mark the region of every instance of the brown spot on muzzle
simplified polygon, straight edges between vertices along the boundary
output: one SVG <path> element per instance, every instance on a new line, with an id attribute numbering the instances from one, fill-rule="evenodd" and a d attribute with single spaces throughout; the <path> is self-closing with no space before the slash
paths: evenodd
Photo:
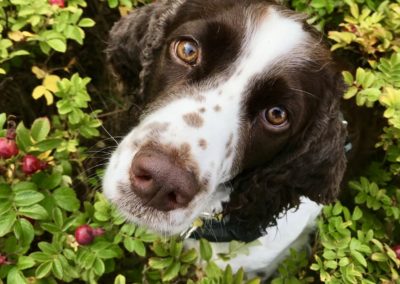
<path id="1" fill-rule="evenodd" d="M 200 139 L 198 143 L 199 147 L 204 150 L 208 149 L 207 148 L 207 141 L 204 139 Z"/>
<path id="2" fill-rule="evenodd" d="M 199 128 L 203 126 L 204 122 L 203 118 L 197 113 L 193 112 L 194 113 L 190 113 L 183 115 L 183 118 L 187 125 L 191 126 L 189 127 Z"/>

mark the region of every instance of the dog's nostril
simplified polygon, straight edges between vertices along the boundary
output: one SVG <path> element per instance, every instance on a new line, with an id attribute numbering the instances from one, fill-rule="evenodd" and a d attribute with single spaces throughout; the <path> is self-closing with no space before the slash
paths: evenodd
<path id="1" fill-rule="evenodd" d="M 177 197 L 175 193 L 174 192 L 170 192 L 167 196 L 168 202 L 171 203 L 177 203 Z"/>
<path id="2" fill-rule="evenodd" d="M 150 175 L 132 175 L 131 177 L 131 181 L 134 186 L 140 187 L 144 189 L 145 189 L 150 187 L 153 179 L 152 178 Z"/>

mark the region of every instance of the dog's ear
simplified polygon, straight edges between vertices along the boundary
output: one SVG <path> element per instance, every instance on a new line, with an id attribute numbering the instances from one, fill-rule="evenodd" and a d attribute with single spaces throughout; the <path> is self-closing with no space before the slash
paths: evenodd
<path id="1" fill-rule="evenodd" d="M 322 72 L 320 81 L 313 84 L 320 84 L 320 90 L 324 93 L 319 101 L 314 116 L 300 135 L 293 137 L 296 147 L 286 150 L 274 161 L 263 167 L 255 169 L 235 178 L 232 183 L 234 190 L 231 196 L 231 200 L 226 207 L 226 212 L 230 214 L 231 220 L 235 220 L 250 230 L 258 228 L 265 228 L 274 223 L 276 217 L 285 210 L 298 205 L 301 196 L 305 196 L 319 203 L 327 203 L 333 201 L 337 196 L 346 166 L 345 148 L 346 128 L 343 123 L 340 111 L 340 101 L 344 88 L 340 73 L 326 67 Z"/>
<path id="2" fill-rule="evenodd" d="M 141 100 L 143 95 L 147 77 L 149 73 L 153 61 L 154 53 L 164 44 L 165 30 L 167 23 L 175 14 L 177 10 L 183 1 L 179 0 L 161 0 L 156 2 L 136 9 L 127 16 L 124 17 L 115 24 L 111 30 L 106 51 L 108 60 L 114 72 L 119 78 L 123 84 L 124 90 L 134 92 Z"/>

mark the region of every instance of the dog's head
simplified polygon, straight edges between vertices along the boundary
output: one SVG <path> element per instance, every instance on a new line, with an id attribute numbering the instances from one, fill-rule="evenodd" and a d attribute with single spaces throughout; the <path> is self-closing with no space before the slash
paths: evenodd
<path id="1" fill-rule="evenodd" d="M 339 102 L 342 92 L 342 81 L 331 60 L 329 52 L 318 33 L 304 22 L 304 18 L 270 1 L 254 0 L 237 1 L 233 0 L 164 0 L 139 8 L 113 26 L 107 52 L 111 65 L 126 87 L 135 93 L 136 103 L 142 104 L 145 110 L 132 130 L 122 141 L 111 157 L 104 179 L 104 193 L 133 221 L 165 233 L 177 233 L 184 230 L 203 212 L 221 211 L 229 212 L 230 218 L 242 221 L 246 228 L 267 227 L 281 211 L 297 205 L 301 196 L 306 196 L 315 201 L 325 203 L 335 198 L 345 167 L 344 143 L 345 131 L 340 119 Z"/>

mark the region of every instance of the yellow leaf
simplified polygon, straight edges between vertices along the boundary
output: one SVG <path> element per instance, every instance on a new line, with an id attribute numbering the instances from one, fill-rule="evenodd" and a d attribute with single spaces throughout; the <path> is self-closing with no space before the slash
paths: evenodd
<path id="1" fill-rule="evenodd" d="M 26 31 L 22 31 L 23 36 L 26 37 L 32 37 L 35 35 L 31 33 Z"/>
<path id="2" fill-rule="evenodd" d="M 45 96 L 47 105 L 52 105 L 54 101 L 53 96 L 53 94 L 49 91 L 47 89 L 44 95 Z"/>
<path id="3" fill-rule="evenodd" d="M 49 105 L 53 104 L 53 94 L 43 86 L 41 85 L 42 86 L 37 86 L 34 90 L 32 94 L 32 97 L 36 100 L 43 96 L 45 97 L 47 105 Z"/>
<path id="4" fill-rule="evenodd" d="M 42 160 L 46 160 L 46 161 L 54 159 L 52 158 L 54 157 L 50 157 L 51 151 L 51 150 L 44 152 L 39 155 L 38 156 L 39 159 Z"/>
<path id="5" fill-rule="evenodd" d="M 38 86 L 33 90 L 32 97 L 36 100 L 43 96 L 46 91 L 47 91 L 45 87 L 43 86 Z"/>
<path id="6" fill-rule="evenodd" d="M 129 8 L 124 6 L 121 6 L 118 8 L 121 16 L 125 16 L 129 14 L 129 13 L 132 9 Z"/>
<path id="7" fill-rule="evenodd" d="M 0 68 L 0 74 L 6 74 L 6 71 L 4 69 Z"/>
<path id="8" fill-rule="evenodd" d="M 24 36 L 22 32 L 20 31 L 12 31 L 8 33 L 8 38 L 9 38 L 14 41 L 17 42 L 19 42 L 23 40 L 24 38 Z"/>
<path id="9" fill-rule="evenodd" d="M 54 93 L 58 91 L 57 82 L 60 81 L 60 77 L 59 77 L 55 75 L 46 75 L 43 82 L 43 86 L 45 86 L 47 90 L 49 90 Z"/>
<path id="10" fill-rule="evenodd" d="M 47 74 L 47 72 L 43 70 L 36 66 L 34 66 L 31 68 L 32 74 L 33 72 L 38 79 L 44 79 Z"/>

